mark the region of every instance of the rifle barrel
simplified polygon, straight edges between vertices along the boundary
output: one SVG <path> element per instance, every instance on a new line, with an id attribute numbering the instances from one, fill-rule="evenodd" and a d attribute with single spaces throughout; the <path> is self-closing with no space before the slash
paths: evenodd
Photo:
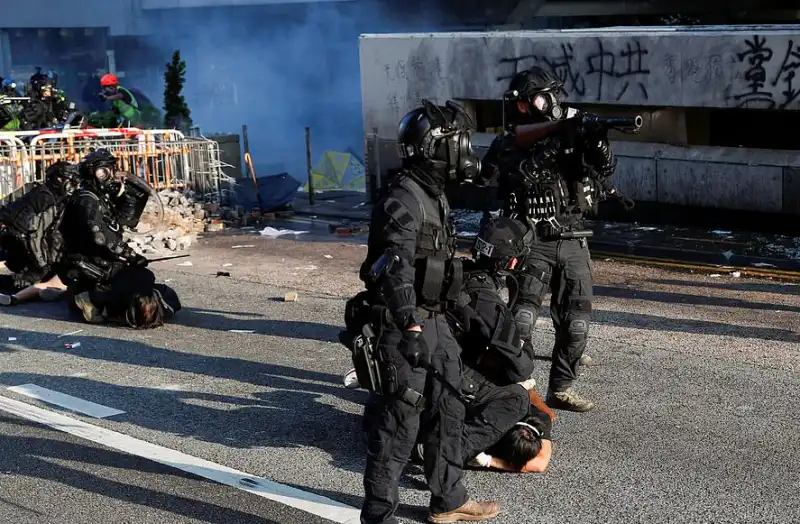
<path id="1" fill-rule="evenodd" d="M 606 117 L 595 115 L 585 115 L 583 118 L 585 124 L 603 127 L 610 129 L 628 129 L 639 130 L 643 124 L 643 118 L 639 115 L 631 117 Z"/>

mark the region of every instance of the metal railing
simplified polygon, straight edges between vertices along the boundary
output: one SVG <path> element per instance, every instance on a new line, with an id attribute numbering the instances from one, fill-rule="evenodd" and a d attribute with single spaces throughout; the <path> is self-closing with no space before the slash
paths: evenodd
<path id="1" fill-rule="evenodd" d="M 221 172 L 224 165 L 221 160 L 219 146 L 215 141 L 201 137 L 188 137 L 176 130 L 145 130 L 133 128 L 106 129 L 17 132 L 0 132 L 0 199 L 29 183 L 42 181 L 47 167 L 54 162 L 62 160 L 76 162 L 95 149 L 106 148 L 118 159 L 119 170 L 132 173 L 144 179 L 155 189 L 189 189 L 212 200 L 219 200 L 220 180 L 229 178 Z"/>

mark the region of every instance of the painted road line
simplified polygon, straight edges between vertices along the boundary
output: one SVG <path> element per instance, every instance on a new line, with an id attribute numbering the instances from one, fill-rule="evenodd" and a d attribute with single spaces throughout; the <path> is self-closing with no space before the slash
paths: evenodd
<path id="1" fill-rule="evenodd" d="M 115 450 L 163 464 L 182 471 L 268 499 L 341 524 L 358 524 L 360 510 L 328 498 L 274 482 L 262 477 L 258 477 L 215 463 L 87 423 L 77 419 L 6 397 L 0 397 L 0 410 L 24 419 L 45 425 L 62 432 L 70 434 Z"/>
<path id="2" fill-rule="evenodd" d="M 104 418 L 122 414 L 126 412 L 55 391 L 32 384 L 8 387 L 7 390 L 35 399 L 96 418 Z"/>

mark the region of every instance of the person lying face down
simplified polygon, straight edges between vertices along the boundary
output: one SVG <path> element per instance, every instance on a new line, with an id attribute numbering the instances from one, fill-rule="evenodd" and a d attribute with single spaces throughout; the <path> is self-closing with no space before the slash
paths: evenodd
<path id="1" fill-rule="evenodd" d="M 529 413 L 504 434 L 502 438 L 487 450 L 478 454 L 469 464 L 473 466 L 514 472 L 531 473 L 541 473 L 547 471 L 552 455 L 552 424 L 556 417 L 555 413 L 547 407 L 542 398 L 532 389 L 528 392 L 530 396 L 530 409 Z"/>

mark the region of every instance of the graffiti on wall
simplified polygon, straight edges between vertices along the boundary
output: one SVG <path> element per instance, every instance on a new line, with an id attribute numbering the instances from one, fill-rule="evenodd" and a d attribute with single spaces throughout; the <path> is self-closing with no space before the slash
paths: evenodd
<path id="1" fill-rule="evenodd" d="M 395 85 L 399 83 L 405 84 L 408 88 L 403 91 L 389 91 L 386 95 L 386 104 L 393 114 L 399 118 L 410 108 L 420 106 L 420 99 L 431 96 L 429 91 L 436 85 L 444 80 L 445 76 L 444 68 L 438 56 L 422 56 L 414 54 L 407 60 L 398 60 L 392 63 L 382 65 L 386 82 L 390 85 Z"/>
<path id="2" fill-rule="evenodd" d="M 739 108 L 784 109 L 797 100 L 800 95 L 800 82 L 796 82 L 796 75 L 800 65 L 800 43 L 796 43 L 794 39 L 788 39 L 785 46 L 773 47 L 766 37 L 755 35 L 744 41 L 742 50 L 736 53 L 736 59 L 742 68 L 740 72 L 744 89 L 728 96 Z"/>
<path id="3" fill-rule="evenodd" d="M 594 87 L 591 91 L 597 101 L 608 100 L 622 101 L 632 96 L 638 99 L 648 100 L 647 79 L 651 73 L 649 65 L 650 52 L 646 45 L 638 38 L 627 39 L 621 46 L 610 47 L 602 38 L 594 38 L 591 47 L 576 55 L 574 47 L 571 43 L 562 43 L 556 56 L 530 54 L 500 59 L 500 64 L 509 64 L 508 70 L 498 76 L 497 81 L 506 81 L 512 78 L 519 72 L 537 65 L 550 71 L 563 82 L 562 91 L 564 95 L 576 95 L 581 98 L 587 96 L 587 86 Z"/>

